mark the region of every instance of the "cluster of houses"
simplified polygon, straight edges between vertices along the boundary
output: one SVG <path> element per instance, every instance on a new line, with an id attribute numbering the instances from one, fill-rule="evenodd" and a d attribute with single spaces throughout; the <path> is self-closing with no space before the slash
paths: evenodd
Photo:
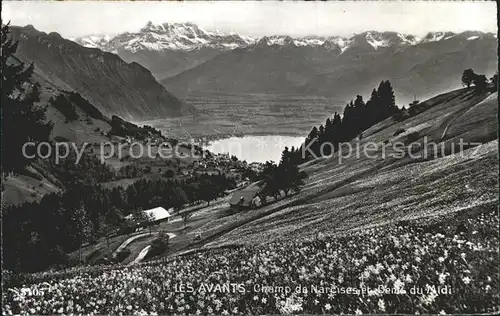
<path id="1" fill-rule="evenodd" d="M 260 195 L 265 187 L 264 181 L 260 180 L 262 181 L 257 181 L 234 192 L 229 202 L 231 208 L 234 209 L 239 210 L 255 208 L 261 206 L 264 201 L 261 199 Z"/>

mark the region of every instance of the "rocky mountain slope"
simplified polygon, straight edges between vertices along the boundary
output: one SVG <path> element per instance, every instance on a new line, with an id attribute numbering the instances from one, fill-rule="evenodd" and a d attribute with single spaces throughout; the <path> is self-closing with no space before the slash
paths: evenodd
<path id="1" fill-rule="evenodd" d="M 95 49 L 84 48 L 53 33 L 47 35 L 29 27 L 22 28 L 11 27 L 11 35 L 20 42 L 17 51 L 10 61 L 15 63 L 24 62 L 26 66 L 34 62 L 34 73 L 30 81 L 34 84 L 39 84 L 40 99 L 38 105 L 47 106 L 46 119 L 54 124 L 49 139 L 59 142 L 68 142 L 71 154 L 75 152 L 74 145 L 83 150 L 88 160 L 83 168 L 72 163 L 55 164 L 53 155 L 48 159 L 34 159 L 22 174 L 9 177 L 2 182 L 2 201 L 5 205 L 36 201 L 48 193 L 61 192 L 69 180 L 91 180 L 98 181 L 99 176 L 106 177 L 109 169 L 120 166 L 111 165 L 104 167 L 97 163 L 100 143 L 110 143 L 117 144 L 122 142 L 128 137 L 139 140 L 156 139 L 162 138 L 154 129 L 140 127 L 121 118 L 136 119 L 176 116 L 191 108 L 182 103 L 155 81 L 149 71 L 136 63 L 128 64 L 115 55 Z"/>
<path id="2" fill-rule="evenodd" d="M 31 26 L 26 27 L 12 27 L 12 36 L 15 40 L 19 40 L 17 55 L 21 60 L 35 63 L 35 79 L 43 85 L 49 86 L 56 90 L 74 91 L 79 93 L 107 116 L 118 115 L 130 120 L 140 120 L 149 118 L 168 117 L 178 116 L 191 109 L 183 103 L 159 84 L 147 69 L 137 63 L 127 63 L 115 54 L 104 52 L 98 49 L 85 48 L 69 40 L 64 39 L 57 33 L 46 34 L 38 31 Z"/>
<path id="3" fill-rule="evenodd" d="M 318 158 L 302 164 L 301 169 L 309 174 L 306 184 L 300 193 L 250 212 L 242 212 L 210 221 L 196 231 L 212 242 L 203 247 L 207 248 L 240 244 L 259 244 L 277 241 L 282 242 L 316 238 L 318 233 L 337 236 L 403 222 L 420 222 L 432 221 L 439 217 L 451 217 L 461 214 L 466 217 L 472 212 L 480 210 L 496 210 L 498 205 L 498 154 L 497 93 L 476 95 L 472 90 L 460 89 L 437 96 L 421 103 L 425 110 L 414 116 L 399 122 L 390 117 L 364 131 L 362 140 L 355 139 L 351 141 L 351 155 L 346 145 L 331 157 Z M 369 154 L 363 154 L 364 146 L 372 148 Z M 403 151 L 399 151 L 393 144 L 402 144 Z M 359 153 L 354 149 L 359 145 Z"/>

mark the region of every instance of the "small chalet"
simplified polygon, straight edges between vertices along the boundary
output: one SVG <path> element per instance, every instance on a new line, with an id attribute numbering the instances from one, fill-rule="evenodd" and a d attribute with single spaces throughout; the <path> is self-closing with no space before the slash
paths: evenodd
<path id="1" fill-rule="evenodd" d="M 162 207 L 158 207 L 151 209 L 147 210 L 143 210 L 143 212 L 152 218 L 150 222 L 153 223 L 157 223 L 165 221 L 168 221 L 171 216 L 172 216 L 170 212 Z"/>
<path id="2" fill-rule="evenodd" d="M 171 211 L 174 209 L 166 210 L 165 208 L 161 207 L 157 207 L 155 208 L 150 209 L 146 210 L 143 210 L 143 213 L 149 216 L 151 219 L 148 224 L 156 224 L 161 222 L 168 221 L 170 217 L 172 217 Z M 125 217 L 125 219 L 130 220 L 134 220 L 134 218 L 133 214 L 129 214 L 129 215 Z M 145 225 L 140 223 L 136 223 L 136 225 Z"/>

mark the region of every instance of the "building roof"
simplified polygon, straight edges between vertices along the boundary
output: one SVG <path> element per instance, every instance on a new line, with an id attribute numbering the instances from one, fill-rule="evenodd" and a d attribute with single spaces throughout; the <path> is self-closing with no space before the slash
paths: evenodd
<path id="1" fill-rule="evenodd" d="M 154 221 L 163 219 L 173 216 L 167 210 L 162 207 L 157 207 L 155 208 L 143 211 L 143 212 L 151 216 L 152 215 L 154 219 L 153 218 Z"/>
<path id="2" fill-rule="evenodd" d="M 250 206 L 252 201 L 262 190 L 264 186 L 262 185 L 262 181 L 258 181 L 253 183 L 242 189 L 235 192 L 234 193 L 229 202 L 230 204 L 231 205 Z"/>

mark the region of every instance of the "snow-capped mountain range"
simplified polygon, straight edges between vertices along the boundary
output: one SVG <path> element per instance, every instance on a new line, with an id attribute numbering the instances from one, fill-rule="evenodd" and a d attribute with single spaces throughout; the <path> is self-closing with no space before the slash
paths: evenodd
<path id="1" fill-rule="evenodd" d="M 190 51 L 208 48 L 225 51 L 257 44 L 262 45 L 285 45 L 301 47 L 305 46 L 314 47 L 323 47 L 343 51 L 353 45 L 364 41 L 376 50 L 382 47 L 416 45 L 418 44 L 446 40 L 465 33 L 439 32 L 431 32 L 422 38 L 412 35 L 393 32 L 386 32 L 368 31 L 348 37 L 334 36 L 310 36 L 293 38 L 289 36 L 265 36 L 261 38 L 251 37 L 233 33 L 226 34 L 218 31 L 207 31 L 192 23 L 171 23 L 155 24 L 148 22 L 146 26 L 137 32 L 131 33 L 127 32 L 112 37 L 108 35 L 92 35 L 73 39 L 83 46 L 97 48 L 107 51 L 118 53 L 123 50 L 133 53 L 140 51 Z M 471 32 L 464 32 L 471 34 L 465 39 L 470 40 L 478 39 L 482 36 L 497 36 L 491 33 Z"/>

